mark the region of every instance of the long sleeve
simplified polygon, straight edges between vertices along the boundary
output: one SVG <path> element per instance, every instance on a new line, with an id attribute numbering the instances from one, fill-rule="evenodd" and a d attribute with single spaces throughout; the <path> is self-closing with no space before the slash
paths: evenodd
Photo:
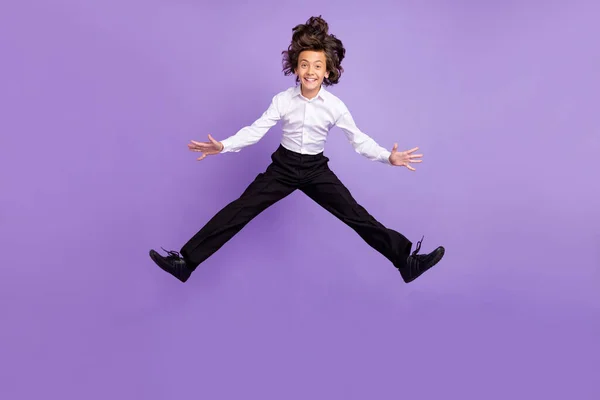
<path id="1" fill-rule="evenodd" d="M 336 122 L 336 126 L 340 128 L 345 134 L 347 138 L 357 153 L 373 161 L 377 161 L 388 165 L 392 165 L 389 160 L 391 152 L 378 144 L 369 136 L 361 131 L 356 125 L 350 112 L 346 108 Z"/>
<path id="2" fill-rule="evenodd" d="M 273 96 L 273 98 L 269 107 L 262 115 L 262 116 L 250 125 L 242 128 L 235 134 L 221 141 L 224 146 L 223 152 L 238 152 L 245 147 L 252 145 L 256 143 L 263 138 L 270 128 L 274 126 L 281 118 L 280 107 L 280 95 Z"/>

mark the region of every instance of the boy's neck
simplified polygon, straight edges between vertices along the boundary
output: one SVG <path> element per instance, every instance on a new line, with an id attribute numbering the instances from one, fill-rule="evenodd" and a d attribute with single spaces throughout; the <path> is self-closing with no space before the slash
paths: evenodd
<path id="1" fill-rule="evenodd" d="M 302 84 L 301 85 L 301 95 L 310 100 L 317 96 L 321 88 L 321 86 L 311 91 L 306 90 Z"/>

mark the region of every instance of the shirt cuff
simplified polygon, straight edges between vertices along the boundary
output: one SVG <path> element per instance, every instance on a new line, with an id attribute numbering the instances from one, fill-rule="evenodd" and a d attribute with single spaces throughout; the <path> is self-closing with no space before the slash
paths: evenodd
<path id="1" fill-rule="evenodd" d="M 220 152 L 223 153 L 233 152 L 240 151 L 233 148 L 232 138 L 230 137 L 221 141 L 221 142 L 223 145 L 223 150 Z"/>
<path id="2" fill-rule="evenodd" d="M 380 156 L 381 157 L 380 160 L 381 162 L 390 166 L 394 166 L 392 165 L 389 159 L 391 155 L 391 151 L 387 150 L 383 152 L 382 152 Z"/>

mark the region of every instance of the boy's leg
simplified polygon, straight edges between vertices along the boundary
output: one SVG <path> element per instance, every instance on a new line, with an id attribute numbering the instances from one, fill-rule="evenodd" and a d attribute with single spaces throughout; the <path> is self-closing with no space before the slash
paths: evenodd
<path id="1" fill-rule="evenodd" d="M 196 267 L 218 250 L 247 224 L 254 218 L 267 208 L 290 194 L 298 188 L 298 160 L 290 156 L 289 151 L 280 146 L 271 156 L 272 162 L 266 170 L 255 178 L 238 199 L 234 200 L 222 209 L 208 221 L 202 229 L 198 232 L 182 247 L 181 252 L 168 251 L 168 256 L 164 257 L 154 250 L 150 250 L 150 257 L 160 268 L 174 276 L 182 282 L 186 282 Z"/>
<path id="2" fill-rule="evenodd" d="M 350 192 L 329 167 L 325 165 L 317 175 L 299 189 L 355 231 L 363 240 L 393 263 L 400 271 L 404 280 L 408 282 L 413 280 L 440 260 L 444 250 L 441 246 L 431 254 L 415 256 L 420 247 L 420 242 L 412 257 L 410 253 L 412 244 L 405 236 L 394 230 L 387 228 L 366 211 L 354 198 Z"/>
<path id="3" fill-rule="evenodd" d="M 206 223 L 203 228 L 192 237 L 181 249 L 181 254 L 189 269 L 193 271 L 196 267 L 219 249 L 254 218 L 270 206 L 292 193 L 296 188 L 293 182 L 283 177 L 272 163 L 264 173 L 259 174 L 238 199 L 233 201 L 223 208 Z"/>
<path id="4" fill-rule="evenodd" d="M 301 191 L 355 231 L 363 240 L 393 263 L 409 256 L 412 244 L 407 238 L 400 233 L 386 227 L 378 221 L 362 206 L 357 202 L 350 192 L 329 167 L 325 166 L 320 173 L 313 178 L 309 183 L 300 187 Z"/>

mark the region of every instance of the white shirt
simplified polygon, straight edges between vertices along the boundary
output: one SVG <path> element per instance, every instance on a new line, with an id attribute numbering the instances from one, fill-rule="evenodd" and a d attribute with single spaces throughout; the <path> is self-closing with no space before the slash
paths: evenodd
<path id="1" fill-rule="evenodd" d="M 317 96 L 309 100 L 301 94 L 300 86 L 295 86 L 276 94 L 267 110 L 252 125 L 244 127 L 235 134 L 221 141 L 224 146 L 223 152 L 238 152 L 243 148 L 258 142 L 278 121 L 282 121 L 283 134 L 281 144 L 286 149 L 302 154 L 316 154 L 323 152 L 329 131 L 332 127 L 337 126 L 343 131 L 357 153 L 362 155 L 371 160 L 380 162 L 390 165 L 389 158 L 391 152 L 377 144 L 374 140 L 357 127 L 346 105 L 336 96 L 328 91 L 322 86 Z"/>

